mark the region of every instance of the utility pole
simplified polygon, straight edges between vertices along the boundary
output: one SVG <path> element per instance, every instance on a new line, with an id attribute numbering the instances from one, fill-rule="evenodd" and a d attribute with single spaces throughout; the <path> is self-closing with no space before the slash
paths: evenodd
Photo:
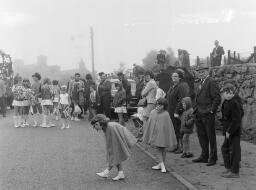
<path id="1" fill-rule="evenodd" d="M 96 79 L 94 65 L 94 40 L 93 42 L 94 34 L 93 29 L 94 28 L 90 27 L 91 41 L 91 49 L 92 63 L 92 74 L 94 81 Z"/>

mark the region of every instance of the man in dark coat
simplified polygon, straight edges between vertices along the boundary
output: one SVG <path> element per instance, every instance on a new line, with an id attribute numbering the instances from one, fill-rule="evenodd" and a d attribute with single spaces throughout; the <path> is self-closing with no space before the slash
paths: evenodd
<path id="1" fill-rule="evenodd" d="M 103 113 L 108 117 L 110 118 L 111 114 L 111 83 L 107 78 L 106 74 L 104 72 L 100 72 L 99 75 L 101 79 L 100 83 L 98 87 L 98 91 L 100 100 L 100 108 L 99 112 Z"/>
<path id="2" fill-rule="evenodd" d="M 221 101 L 220 91 L 218 85 L 214 79 L 209 76 L 209 68 L 205 67 L 198 69 L 198 73 L 201 80 L 201 83 L 197 92 L 196 97 L 196 101 L 195 105 L 196 105 L 195 111 L 197 131 L 198 136 L 200 145 L 202 149 L 200 157 L 192 161 L 194 162 L 200 162 L 207 163 L 207 166 L 211 166 L 216 164 L 217 158 L 217 146 L 216 142 L 215 121 L 215 115 L 217 111 L 219 105 Z M 210 155 L 209 152 L 209 144 L 210 146 Z"/>
<path id="3" fill-rule="evenodd" d="M 211 55 L 211 59 L 212 63 L 210 64 L 214 67 L 215 66 L 220 66 L 221 64 L 222 55 L 224 55 L 224 50 L 222 46 L 220 46 L 218 40 L 215 40 L 215 47 L 212 52 Z"/>

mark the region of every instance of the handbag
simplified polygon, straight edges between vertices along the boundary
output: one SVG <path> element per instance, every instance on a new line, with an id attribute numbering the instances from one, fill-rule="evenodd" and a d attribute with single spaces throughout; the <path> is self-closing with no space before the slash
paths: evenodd
<path id="1" fill-rule="evenodd" d="M 147 101 L 146 97 L 142 98 L 141 98 L 138 103 L 137 105 L 142 107 L 146 107 L 147 105 Z"/>

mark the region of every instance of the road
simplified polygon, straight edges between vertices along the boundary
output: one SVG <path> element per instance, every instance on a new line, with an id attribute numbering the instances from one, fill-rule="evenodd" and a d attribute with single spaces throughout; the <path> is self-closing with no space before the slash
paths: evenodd
<path id="1" fill-rule="evenodd" d="M 60 130 L 60 126 L 51 128 L 14 128 L 12 124 L 12 117 L 10 114 L 5 118 L 0 117 L 0 190 L 94 190 L 113 190 L 117 189 L 134 190 L 138 189 L 143 190 L 163 190 L 167 189 L 176 190 L 183 190 L 187 189 L 168 173 L 164 175 L 158 171 L 151 170 L 151 166 L 155 164 L 154 161 L 136 147 L 133 148 L 133 152 L 131 158 L 124 163 L 124 171 L 127 178 L 122 181 L 115 182 L 110 179 L 103 179 L 98 177 L 95 173 L 105 169 L 106 164 L 105 153 L 105 145 L 103 133 L 93 130 L 87 121 L 72 122 L 70 129 Z M 115 177 L 118 171 L 113 170 L 110 177 Z"/>

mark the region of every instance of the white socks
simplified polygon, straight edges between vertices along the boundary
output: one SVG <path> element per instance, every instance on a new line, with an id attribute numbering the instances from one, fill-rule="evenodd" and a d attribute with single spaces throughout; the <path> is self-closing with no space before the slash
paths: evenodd
<path id="1" fill-rule="evenodd" d="M 18 120 L 17 116 L 13 116 L 14 123 L 14 127 L 16 128 L 20 127 L 18 125 Z"/>

